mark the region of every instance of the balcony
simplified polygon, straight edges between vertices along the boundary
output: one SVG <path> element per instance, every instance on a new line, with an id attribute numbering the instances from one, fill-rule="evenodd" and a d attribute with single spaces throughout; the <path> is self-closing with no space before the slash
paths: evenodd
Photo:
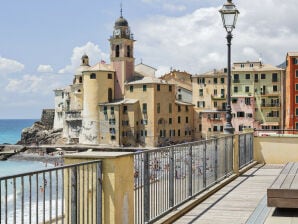
<path id="1" fill-rule="evenodd" d="M 278 107 L 282 106 L 278 103 L 273 103 L 267 104 L 263 103 L 262 102 L 261 107 L 270 107 L 268 108 L 273 107 Z"/>
<path id="2" fill-rule="evenodd" d="M 212 101 L 213 100 L 226 100 L 226 96 L 223 94 L 217 95 L 211 94 Z"/>
<path id="3" fill-rule="evenodd" d="M 240 83 L 240 80 L 239 79 L 235 79 L 234 78 L 233 83 Z"/>
<path id="4" fill-rule="evenodd" d="M 67 121 L 80 120 L 82 119 L 81 112 L 80 110 L 72 110 L 65 112 L 65 118 Z"/>
<path id="5" fill-rule="evenodd" d="M 65 155 L 65 164 L 81 162 L 85 160 L 102 160 L 102 168 L 98 161 L 81 164 L 84 168 L 79 168 L 69 164 L 60 168 L 69 170 L 61 171 L 56 168 L 44 171 L 11 177 L 0 177 L 1 197 L 5 203 L 1 203 L 1 223 L 13 223 L 13 217 L 17 217 L 16 223 L 21 223 L 21 217 L 29 218 L 34 222 L 61 223 L 77 223 L 77 218 L 82 223 L 99 223 L 101 218 L 103 223 L 118 223 L 120 217 L 128 223 L 231 223 L 292 223 L 297 217 L 297 210 L 280 210 L 266 206 L 266 191 L 278 174 L 287 161 L 298 161 L 297 145 L 298 141 L 297 137 L 278 136 L 274 137 L 254 137 L 252 132 L 237 135 L 221 136 L 204 141 L 193 142 L 161 148 L 134 152 L 85 152 Z M 11 187 L 12 192 L 11 211 L 7 209 L 5 201 L 8 192 L 7 187 Z M 47 177 L 47 187 L 42 190 L 39 188 Z M 36 180 L 28 192 L 24 189 Z M 32 207 L 27 205 L 24 201 L 31 200 Z M 36 197 L 41 206 L 35 207 Z M 10 217 L 11 222 L 5 222 L 6 217 Z M 10 216 L 5 211 L 12 212 Z M 100 200 L 103 195 L 104 203 Z M 37 208 L 41 211 L 35 213 Z"/>

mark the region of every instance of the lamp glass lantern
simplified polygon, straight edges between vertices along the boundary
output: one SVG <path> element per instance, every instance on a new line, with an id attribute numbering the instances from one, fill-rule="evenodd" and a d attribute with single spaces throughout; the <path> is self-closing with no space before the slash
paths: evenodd
<path id="1" fill-rule="evenodd" d="M 237 19 L 239 12 L 236 7 L 232 2 L 232 0 L 228 0 L 219 11 L 221 14 L 223 25 L 225 28 L 227 32 L 232 32 L 232 31 L 235 27 L 237 20 Z"/>

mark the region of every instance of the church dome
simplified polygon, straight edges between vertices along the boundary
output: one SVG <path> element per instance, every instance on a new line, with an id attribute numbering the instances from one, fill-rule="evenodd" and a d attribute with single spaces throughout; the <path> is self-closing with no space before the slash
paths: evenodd
<path id="1" fill-rule="evenodd" d="M 121 17 L 118 18 L 115 23 L 115 27 L 121 26 L 125 26 L 128 27 L 128 23 L 126 19 L 121 16 Z"/>

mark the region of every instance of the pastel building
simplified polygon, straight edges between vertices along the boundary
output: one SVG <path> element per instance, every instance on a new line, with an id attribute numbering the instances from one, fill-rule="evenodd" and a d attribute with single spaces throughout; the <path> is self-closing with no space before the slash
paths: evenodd
<path id="1" fill-rule="evenodd" d="M 288 129 L 294 129 L 298 130 L 298 52 L 288 52 L 286 58 L 286 104 L 285 109 L 285 128 Z M 292 133 L 294 132 L 289 132 Z"/>
<path id="2" fill-rule="evenodd" d="M 283 110 L 284 106 L 284 70 L 280 68 L 260 62 L 248 62 L 238 62 L 233 64 L 232 73 L 232 82 L 231 97 L 232 114 L 233 116 L 232 123 L 236 133 L 247 127 L 252 128 L 268 130 L 274 130 L 284 128 L 284 122 L 283 120 L 284 114 Z"/>
<path id="3" fill-rule="evenodd" d="M 195 106 L 194 118 L 195 136 L 196 139 L 201 138 L 205 138 L 222 134 L 226 118 L 226 99 L 227 77 L 226 70 L 222 69 L 223 70 L 214 70 L 203 74 L 197 75 L 192 76 L 193 96 L 193 103 Z"/>

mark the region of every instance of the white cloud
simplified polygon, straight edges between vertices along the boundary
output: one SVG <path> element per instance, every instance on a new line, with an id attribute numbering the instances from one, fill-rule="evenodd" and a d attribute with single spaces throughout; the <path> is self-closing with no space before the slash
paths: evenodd
<path id="1" fill-rule="evenodd" d="M 37 69 L 37 72 L 46 73 L 50 73 L 54 71 L 51 65 L 39 65 Z"/>
<path id="2" fill-rule="evenodd" d="M 62 74 L 66 73 L 70 73 L 72 74 L 81 63 L 81 57 L 86 53 L 88 56 L 90 65 L 92 65 L 101 60 L 103 60 L 107 61 L 108 57 L 108 54 L 104 53 L 99 47 L 99 46 L 91 42 L 89 42 L 84 45 L 79 47 L 75 47 L 73 50 L 73 52 L 71 58 L 71 64 L 66 66 L 62 69 L 59 70 L 59 73 Z"/>
<path id="3" fill-rule="evenodd" d="M 1 57 L 0 58 L 0 75 L 4 75 L 8 74 L 22 71 L 24 69 L 24 65 L 21 63 L 15 60 L 5 58 Z"/>
<path id="4" fill-rule="evenodd" d="M 177 5 L 169 3 L 165 3 L 164 5 L 163 3 L 163 8 L 166 10 L 174 12 L 181 12 L 186 10 L 186 6 L 184 5 Z"/>
<path id="5" fill-rule="evenodd" d="M 156 77 L 160 77 L 165 74 L 170 72 L 171 68 L 167 66 L 158 66 L 157 70 L 155 74 Z"/>
<path id="6" fill-rule="evenodd" d="M 42 79 L 43 78 L 33 75 L 32 75 L 27 74 L 23 76 L 22 79 L 9 79 L 9 81 L 5 89 L 9 92 L 17 92 L 24 93 L 33 92 L 38 92 L 36 91 L 40 90 L 40 86 Z"/>
<path id="7" fill-rule="evenodd" d="M 226 67 L 227 48 L 225 39 L 226 33 L 223 27 L 220 15 L 218 10 L 223 6 L 219 4 L 218 7 L 201 8 L 182 16 L 155 16 L 148 19 L 137 22 L 132 28 L 138 41 L 135 49 L 137 58 L 139 54 L 149 65 L 155 67 L 162 66 L 173 66 L 173 69 L 185 70 L 192 73 L 200 73 L 219 68 Z M 297 51 L 298 27 L 295 22 L 298 20 L 298 5 L 296 0 L 289 0 L 285 2 L 281 2 L 277 0 L 252 0 L 248 1 L 237 1 L 235 3 L 240 12 L 236 28 L 233 32 L 232 47 L 232 62 L 238 61 L 257 60 L 262 57 L 265 63 L 269 63 L 273 65 L 277 65 L 284 61 L 285 57 L 287 51 Z M 276 9 L 277 4 L 279 6 L 277 11 Z"/>

